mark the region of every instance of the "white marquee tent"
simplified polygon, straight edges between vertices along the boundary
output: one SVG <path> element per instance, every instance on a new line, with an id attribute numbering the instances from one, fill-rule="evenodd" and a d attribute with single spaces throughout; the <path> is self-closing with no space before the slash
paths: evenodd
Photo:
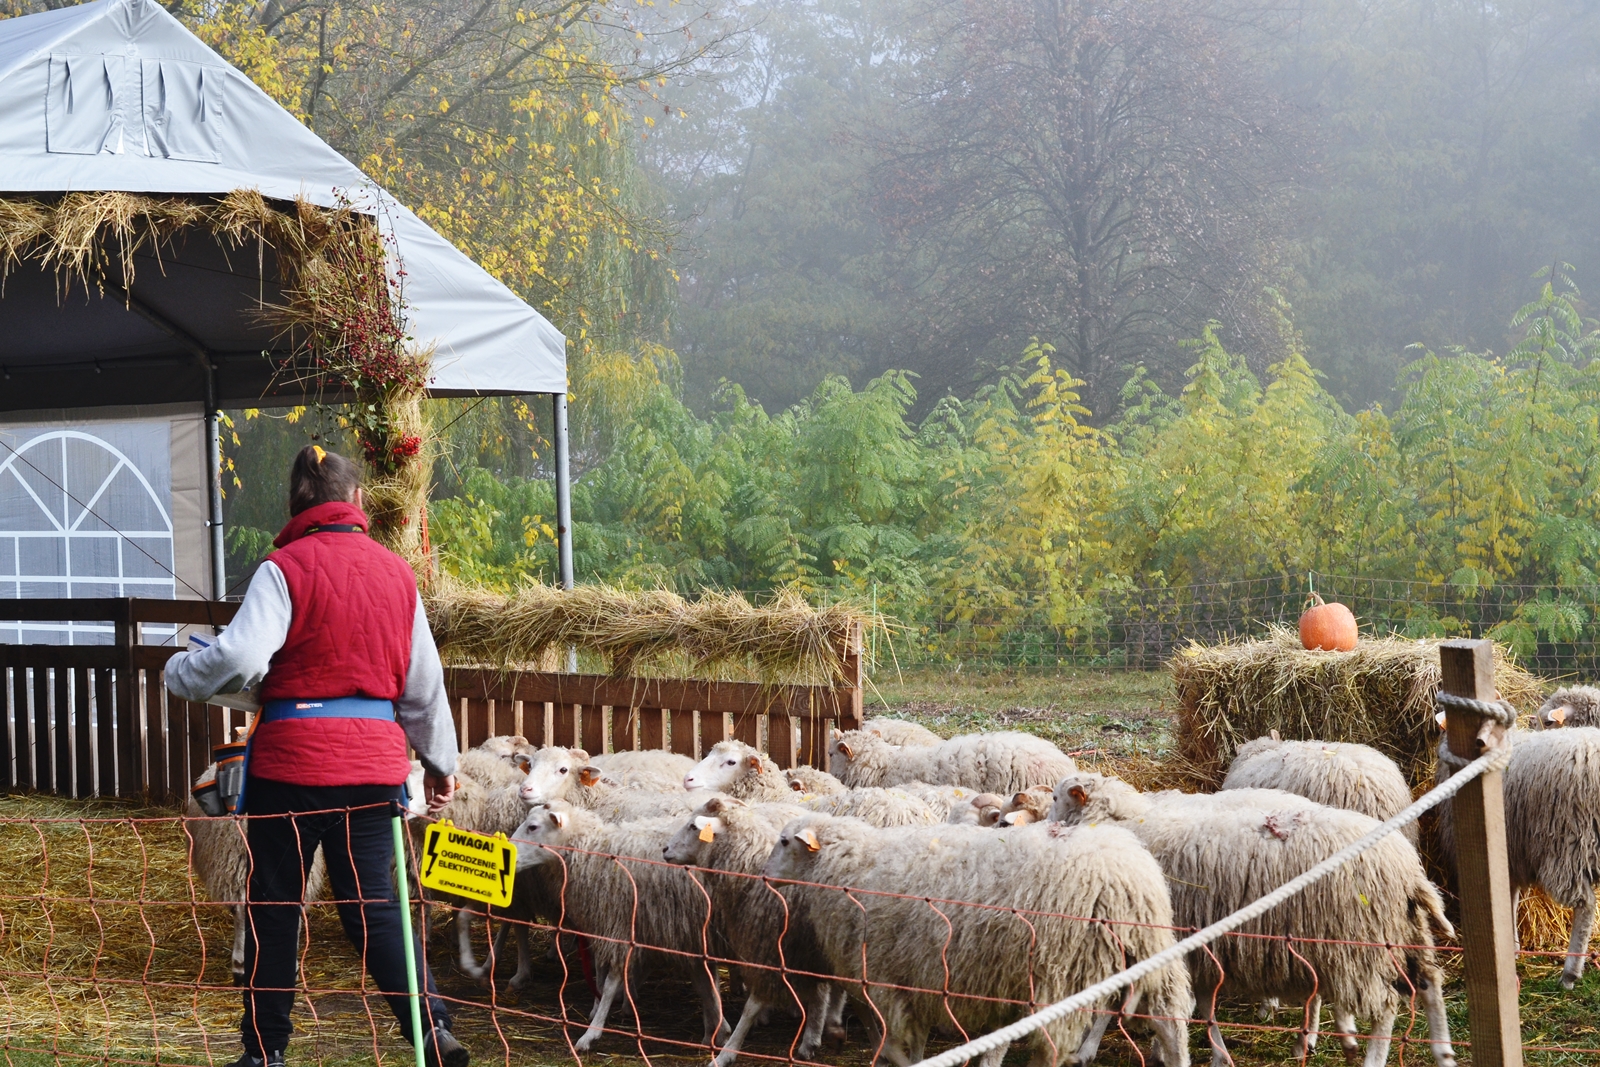
<path id="1" fill-rule="evenodd" d="M 433 346 L 432 396 L 550 393 L 557 409 L 557 472 L 564 581 L 570 581 L 570 520 L 566 506 L 565 339 L 546 319 L 401 205 L 151 0 L 97 0 L 84 5 L 0 21 L 0 196 L 112 190 L 155 195 L 219 195 L 250 188 L 271 200 L 307 199 L 326 208 L 349 202 L 379 220 L 405 270 L 404 299 L 407 330 L 420 344 Z M 0 291 L 0 409 L 10 423 L 66 425 L 114 404 L 122 418 L 176 403 L 206 415 L 215 440 L 215 413 L 220 407 L 300 402 L 303 394 L 273 379 L 273 359 L 287 343 L 254 312 L 277 295 L 272 262 L 225 248 L 209 235 L 196 232 L 161 254 L 140 252 L 131 291 L 63 292 L 55 275 L 28 263 L 11 271 Z M 220 573 L 220 503 L 214 457 L 209 520 L 213 575 Z M 7 532 L 0 529 L 0 597 L 7 594 L 3 544 Z"/>

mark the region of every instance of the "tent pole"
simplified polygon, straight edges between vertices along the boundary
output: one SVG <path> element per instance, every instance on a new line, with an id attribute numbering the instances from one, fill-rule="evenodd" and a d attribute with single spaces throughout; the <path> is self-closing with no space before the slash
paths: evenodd
<path id="1" fill-rule="evenodd" d="M 209 488 L 209 528 L 211 549 L 212 579 L 212 600 L 222 600 L 226 593 L 226 577 L 221 482 L 221 452 L 220 413 L 216 398 L 214 367 L 210 359 L 202 356 L 202 364 L 205 370 L 207 401 L 206 419 L 207 441 L 207 460 Z"/>
<path id="2" fill-rule="evenodd" d="M 569 452 L 568 409 L 566 393 L 552 393 L 552 403 L 554 426 L 554 438 L 559 574 L 562 588 L 569 590 L 574 586 Z M 567 671 L 576 673 L 577 668 L 576 647 L 568 647 L 567 652 Z"/>

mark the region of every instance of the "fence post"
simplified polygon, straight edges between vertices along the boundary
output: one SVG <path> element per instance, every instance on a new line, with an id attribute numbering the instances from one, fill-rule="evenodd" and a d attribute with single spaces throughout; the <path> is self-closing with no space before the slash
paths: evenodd
<path id="1" fill-rule="evenodd" d="M 1455 796 L 1453 808 L 1472 1060 L 1476 1067 L 1519 1067 L 1522 1063 L 1516 965 L 1515 921 L 1508 870 L 1502 772 L 1493 769 L 1467 785 Z M 1487 640 L 1455 640 L 1441 643 L 1441 691 L 1482 701 L 1495 701 L 1493 644 Z M 1487 720 L 1466 711 L 1450 710 L 1446 726 L 1449 749 L 1456 756 L 1472 760 L 1484 754 L 1479 735 Z M 1505 728 L 1492 725 L 1498 736 Z"/>

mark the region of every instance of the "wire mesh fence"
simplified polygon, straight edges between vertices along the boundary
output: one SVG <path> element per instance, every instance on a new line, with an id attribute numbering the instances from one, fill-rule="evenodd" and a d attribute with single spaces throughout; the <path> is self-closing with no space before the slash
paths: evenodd
<path id="1" fill-rule="evenodd" d="M 524 886 L 510 910 L 489 917 L 456 901 L 430 900 L 423 957 L 475 1062 L 507 1064 L 698 1058 L 722 1051 L 753 997 L 772 998 L 737 1052 L 745 1061 L 855 1066 L 938 1050 L 1047 1003 L 1054 993 L 1043 981 L 1063 944 L 1098 946 L 1086 976 L 1101 978 L 1138 957 L 1141 929 L 1170 942 L 1188 929 L 1146 925 L 1101 910 L 1075 914 L 863 887 L 774 879 L 756 871 L 670 863 L 661 855 L 532 843 L 520 845 L 547 857 L 518 876 Z M 234 985 L 235 901 L 209 893 L 195 865 L 196 819 L 96 802 L 18 798 L 0 803 L 0 1050 L 7 1063 L 223 1064 L 238 1056 L 240 989 Z M 1229 939 L 1273 943 L 1299 972 L 1284 979 L 1299 995 L 1271 1006 L 1227 994 L 1226 948 L 1209 949 L 1213 984 L 1194 990 L 1194 1010 L 1172 1011 L 1155 999 L 1110 998 L 1043 1042 L 1058 1057 L 1080 1050 L 1086 1033 L 1105 1032 L 1098 1063 L 1150 1063 L 1153 1031 L 1177 1023 L 1201 1056 L 1213 1014 L 1238 1063 L 1284 1063 L 1310 1042 L 1309 1058 L 1332 1063 L 1374 1037 L 1318 998 L 1328 987 L 1308 961 L 1346 950 L 1389 961 L 1383 977 L 1396 991 L 1393 1039 L 1403 1061 L 1429 1059 L 1436 1039 L 1408 953 L 1434 946 L 1373 943 L 1270 928 L 1227 934 Z M 375 903 L 382 892 L 352 900 L 318 899 L 308 903 L 297 944 L 294 1064 L 411 1063 L 411 1052 L 382 997 L 340 931 L 339 904 Z M 1600 1062 L 1579 1032 L 1546 1029 L 1527 1045 L 1533 1063 Z M 834 937 L 833 955 L 808 956 L 806 917 L 830 910 L 861 919 Z M 1461 1021 L 1459 950 L 1440 945 L 1454 1025 Z M 922 1027 L 927 1046 L 885 1050 L 909 1019 Z M 1562 961 L 1528 952 L 1529 989 Z M 965 966 L 974 951 L 988 953 L 1009 979 Z M 655 845 L 694 823 L 680 819 L 653 829 Z M 859 964 L 842 965 L 838 945 L 859 943 Z M 461 960 L 459 929 L 467 928 L 477 960 Z M 601 1026 L 594 1005 L 610 988 L 614 997 Z M 818 997 L 817 985 L 830 985 L 850 1003 Z M 666 899 L 700 903 L 667 915 Z M 963 830 L 940 828 L 930 832 L 954 842 Z"/>
<path id="2" fill-rule="evenodd" d="M 1493 585 L 1468 587 L 1455 584 L 1312 572 L 1176 586 L 1143 586 L 1099 591 L 1080 599 L 1054 591 L 1010 590 L 1003 602 L 875 590 L 869 595 L 894 624 L 890 633 L 874 635 L 871 648 L 880 671 L 887 662 L 906 667 L 959 665 L 966 669 L 1042 669 L 1072 667 L 1118 670 L 1156 670 L 1192 640 L 1207 643 L 1258 636 L 1270 625 L 1295 626 L 1311 588 L 1328 600 L 1346 603 L 1356 615 L 1364 632 L 1419 637 L 1491 637 L 1513 648 L 1523 666 L 1545 675 L 1590 677 L 1600 672 L 1600 586 Z"/>

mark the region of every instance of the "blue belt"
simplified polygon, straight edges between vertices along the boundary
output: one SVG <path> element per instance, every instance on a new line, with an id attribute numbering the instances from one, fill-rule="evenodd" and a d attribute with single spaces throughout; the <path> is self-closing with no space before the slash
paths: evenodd
<path id="1" fill-rule="evenodd" d="M 395 721 L 396 715 L 393 701 L 354 696 L 317 700 L 299 699 L 279 699 L 266 701 L 261 714 L 261 723 L 294 719 L 355 718 Z"/>

